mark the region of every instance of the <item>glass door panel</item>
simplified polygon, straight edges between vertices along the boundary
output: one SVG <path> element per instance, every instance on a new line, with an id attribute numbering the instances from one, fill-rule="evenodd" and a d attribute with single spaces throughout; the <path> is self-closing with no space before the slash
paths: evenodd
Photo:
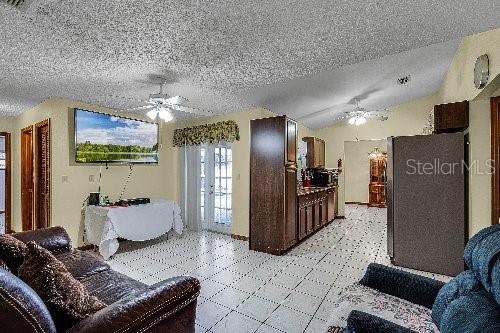
<path id="1" fill-rule="evenodd" d="M 206 145 L 201 148 L 201 189 L 200 194 L 202 198 L 200 207 L 203 225 L 204 229 L 230 234 L 232 221 L 232 207 L 231 203 L 232 195 L 232 152 L 230 144 L 218 144 L 214 145 Z"/>

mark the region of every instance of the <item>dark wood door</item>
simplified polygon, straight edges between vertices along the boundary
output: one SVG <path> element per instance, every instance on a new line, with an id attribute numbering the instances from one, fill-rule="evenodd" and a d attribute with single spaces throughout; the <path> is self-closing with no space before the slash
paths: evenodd
<path id="1" fill-rule="evenodd" d="M 492 213 L 491 211 L 492 224 L 496 224 L 500 222 L 500 97 L 493 97 L 491 100 L 491 159 L 493 160 L 493 164 L 491 168 L 492 176 L 491 180 L 492 184 L 491 189 L 492 193 Z"/>
<path id="2" fill-rule="evenodd" d="M 50 227 L 50 218 L 51 212 L 50 208 L 51 186 L 51 166 L 50 131 L 50 120 L 46 120 L 35 124 L 35 155 L 36 183 L 35 190 L 36 194 L 35 199 L 35 229 Z"/>
<path id="3" fill-rule="evenodd" d="M 23 231 L 29 230 L 33 230 L 34 212 L 34 191 L 33 168 L 34 170 L 33 161 L 33 129 L 31 125 L 21 130 L 21 209 L 22 227 Z"/>
<path id="4" fill-rule="evenodd" d="M 299 240 L 301 240 L 307 236 L 307 207 L 302 205 L 299 209 L 298 214 L 299 221 L 298 226 L 298 236 Z"/>

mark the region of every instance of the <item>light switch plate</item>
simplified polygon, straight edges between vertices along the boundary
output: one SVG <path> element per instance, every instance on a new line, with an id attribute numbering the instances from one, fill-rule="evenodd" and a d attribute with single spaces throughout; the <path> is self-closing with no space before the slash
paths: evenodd
<path id="1" fill-rule="evenodd" d="M 93 175 L 89 175 L 89 182 L 94 182 L 95 180 L 95 176 Z"/>
<path id="2" fill-rule="evenodd" d="M 68 176 L 67 175 L 63 175 L 61 178 L 62 183 L 68 183 Z"/>

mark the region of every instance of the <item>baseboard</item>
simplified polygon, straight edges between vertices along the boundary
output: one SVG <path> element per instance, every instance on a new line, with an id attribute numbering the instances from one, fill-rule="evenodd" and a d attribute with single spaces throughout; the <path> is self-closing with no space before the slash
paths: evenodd
<path id="1" fill-rule="evenodd" d="M 234 234 L 231 234 L 231 238 L 238 240 L 244 241 L 248 241 L 249 239 L 249 237 L 245 236 L 238 235 Z"/>
<path id="2" fill-rule="evenodd" d="M 350 204 L 365 205 L 369 205 L 369 203 L 361 202 L 345 202 L 345 204 Z"/>
<path id="3" fill-rule="evenodd" d="M 335 219 L 345 219 L 345 216 L 335 216 Z"/>

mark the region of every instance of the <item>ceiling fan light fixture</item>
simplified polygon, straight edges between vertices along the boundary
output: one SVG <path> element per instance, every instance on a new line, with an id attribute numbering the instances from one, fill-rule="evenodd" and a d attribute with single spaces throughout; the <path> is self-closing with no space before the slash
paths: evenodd
<path id="1" fill-rule="evenodd" d="M 157 117 L 159 113 L 157 110 L 151 110 L 146 114 L 151 120 L 155 120 Z"/>
<path id="2" fill-rule="evenodd" d="M 354 123 L 357 126 L 359 126 L 366 123 L 367 121 L 367 119 L 363 116 L 359 116 L 361 117 L 357 117 Z"/>
<path id="3" fill-rule="evenodd" d="M 163 121 L 168 122 L 173 120 L 173 117 L 169 109 L 164 108 L 158 111 L 159 118 L 160 117 Z"/>

